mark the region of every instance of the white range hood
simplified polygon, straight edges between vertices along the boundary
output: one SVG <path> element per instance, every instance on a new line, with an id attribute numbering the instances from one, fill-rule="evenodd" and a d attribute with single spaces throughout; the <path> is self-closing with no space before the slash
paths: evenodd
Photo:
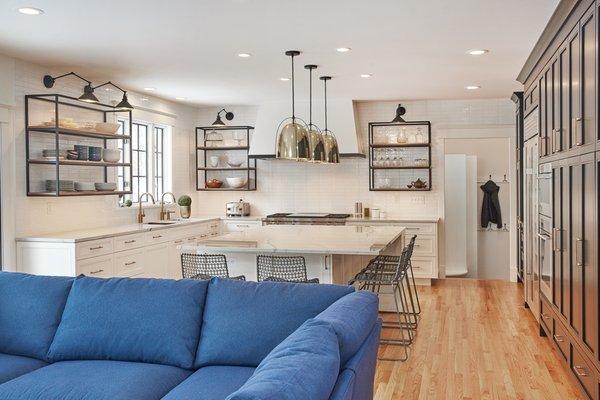
<path id="1" fill-rule="evenodd" d="M 364 158 L 366 154 L 364 141 L 359 128 L 357 114 L 352 100 L 343 100 L 328 99 L 328 127 L 336 136 L 341 157 L 357 157 Z M 289 100 L 279 102 L 265 102 L 259 108 L 256 122 L 250 145 L 249 156 L 253 158 L 266 159 L 275 157 L 276 136 L 282 120 L 291 116 L 291 106 Z M 324 107 L 323 102 L 313 100 L 313 121 L 319 128 L 324 129 Z M 308 125 L 309 111 L 309 101 L 296 101 L 296 117 L 303 119 Z"/>

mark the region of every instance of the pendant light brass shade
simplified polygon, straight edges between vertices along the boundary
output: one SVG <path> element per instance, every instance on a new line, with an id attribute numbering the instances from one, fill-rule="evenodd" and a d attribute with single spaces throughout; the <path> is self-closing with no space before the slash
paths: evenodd
<path id="1" fill-rule="evenodd" d="M 323 137 L 325 157 L 325 162 L 330 163 L 339 163 L 339 148 L 337 140 L 333 132 L 328 129 L 327 121 L 327 81 L 333 79 L 329 76 L 323 76 L 319 78 L 324 82 L 324 102 L 325 108 L 324 117 L 324 124 L 325 128 L 322 133 Z"/>
<path id="2" fill-rule="evenodd" d="M 308 132 L 303 121 L 295 116 L 295 101 L 294 57 L 301 53 L 295 50 L 289 50 L 284 53 L 291 58 L 292 76 L 291 74 L 292 102 L 292 116 L 283 120 L 279 125 L 276 143 L 276 158 L 300 161 L 305 161 L 310 160 L 310 153 Z"/>

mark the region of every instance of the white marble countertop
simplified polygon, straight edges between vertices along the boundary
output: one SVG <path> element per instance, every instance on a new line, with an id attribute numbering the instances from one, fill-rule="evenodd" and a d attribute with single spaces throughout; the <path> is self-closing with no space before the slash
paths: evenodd
<path id="1" fill-rule="evenodd" d="M 192 225 L 222 219 L 219 217 L 201 217 L 196 218 L 172 220 L 176 223 L 165 225 L 157 225 L 145 223 L 143 224 L 133 224 L 108 227 L 96 228 L 62 232 L 39 235 L 33 235 L 15 239 L 18 242 L 45 242 L 68 243 L 78 242 L 101 239 L 105 238 L 165 229 L 169 229 L 188 226 Z"/>
<path id="2" fill-rule="evenodd" d="M 357 218 L 352 216 L 346 219 L 347 223 L 357 222 L 364 223 L 362 222 L 377 223 L 437 223 L 440 218 L 438 217 L 387 217 L 383 219 L 363 218 Z"/>
<path id="3" fill-rule="evenodd" d="M 234 232 L 201 241 L 193 245 L 182 245 L 181 250 L 191 252 L 230 252 L 253 253 L 262 252 L 311 254 L 335 254 L 374 255 L 378 254 L 402 235 L 404 228 L 396 226 L 371 226 L 367 227 L 355 226 L 296 225 L 269 225 L 249 229 L 244 231 Z"/>

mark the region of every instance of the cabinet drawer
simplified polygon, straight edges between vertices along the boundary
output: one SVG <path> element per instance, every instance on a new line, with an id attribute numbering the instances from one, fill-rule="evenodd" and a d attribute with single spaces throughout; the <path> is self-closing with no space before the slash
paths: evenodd
<path id="1" fill-rule="evenodd" d="M 144 234 L 131 234 L 133 235 L 128 235 L 115 237 L 114 242 L 114 247 L 115 251 L 121 251 L 141 247 L 144 245 Z"/>
<path id="2" fill-rule="evenodd" d="M 435 237 L 430 235 L 418 235 L 415 242 L 413 254 L 419 256 L 432 256 L 432 257 L 436 255 L 436 244 Z"/>
<path id="3" fill-rule="evenodd" d="M 589 365 L 587 361 L 579 351 L 579 350 L 571 344 L 571 369 L 577 379 L 583 387 L 587 395 L 593 400 L 598 399 L 598 381 L 595 373 L 593 367 Z"/>
<path id="4" fill-rule="evenodd" d="M 554 320 L 554 329 L 552 337 L 555 343 L 558 347 L 564 358 L 566 360 L 568 359 L 569 349 L 569 343 L 567 333 L 560 322 L 558 320 Z"/>
<path id="5" fill-rule="evenodd" d="M 122 277 L 131 277 L 139 275 L 144 273 L 144 251 L 142 248 L 137 250 L 132 250 L 119 253 L 115 254 L 114 261 L 115 275 Z"/>
<path id="6" fill-rule="evenodd" d="M 112 254 L 107 256 L 104 256 L 89 258 L 78 262 L 76 267 L 77 275 L 84 274 L 82 275 L 93 277 L 102 277 L 104 278 L 114 276 L 113 267 L 113 258 Z"/>
<path id="7" fill-rule="evenodd" d="M 161 229 L 161 230 L 146 232 L 145 235 L 145 244 L 150 245 L 171 241 L 173 238 L 172 234 L 166 229 Z"/>
<path id="8" fill-rule="evenodd" d="M 435 230 L 436 224 L 432 223 L 403 223 L 399 225 L 406 227 L 405 228 L 405 235 L 409 237 L 415 234 L 419 235 L 420 234 L 435 234 Z"/>
<path id="9" fill-rule="evenodd" d="M 76 259 L 83 259 L 102 255 L 109 254 L 113 252 L 113 238 L 102 239 L 83 242 L 76 244 Z"/>
<path id="10" fill-rule="evenodd" d="M 547 332 L 553 333 L 554 320 L 550 306 L 542 296 L 540 304 L 540 319 L 541 323 L 545 326 Z"/>
<path id="11" fill-rule="evenodd" d="M 411 262 L 413 270 L 415 277 L 431 277 L 433 273 L 434 269 L 434 259 L 420 258 L 412 257 Z"/>

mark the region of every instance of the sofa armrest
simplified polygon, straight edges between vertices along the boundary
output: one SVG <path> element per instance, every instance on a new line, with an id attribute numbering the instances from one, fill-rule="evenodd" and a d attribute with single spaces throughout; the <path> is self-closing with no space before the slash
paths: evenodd
<path id="1" fill-rule="evenodd" d="M 344 369 L 340 374 L 337 381 L 329 400 L 352 400 L 353 398 L 354 387 L 355 379 L 355 374 L 352 370 Z"/>
<path id="2" fill-rule="evenodd" d="M 272 350 L 260 364 L 247 382 L 238 390 L 230 395 L 226 400 L 262 400 L 267 399 L 290 400 L 325 400 L 329 398 L 336 382 L 340 368 L 340 360 L 338 340 L 333 328 L 327 322 L 310 319 Z"/>

